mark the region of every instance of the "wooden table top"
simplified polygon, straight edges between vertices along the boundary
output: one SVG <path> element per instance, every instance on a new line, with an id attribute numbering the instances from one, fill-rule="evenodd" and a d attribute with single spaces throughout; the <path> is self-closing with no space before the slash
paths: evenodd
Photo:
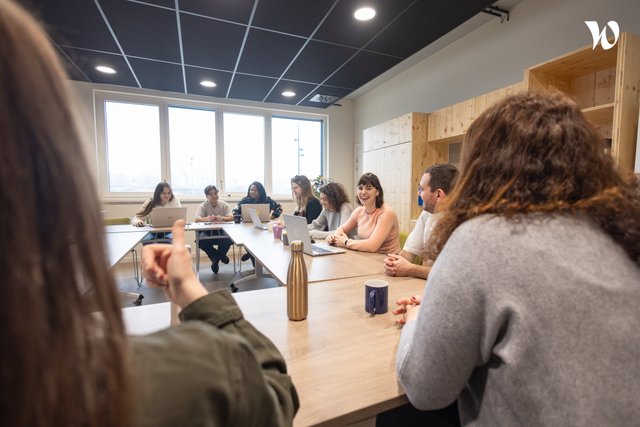
<path id="1" fill-rule="evenodd" d="M 309 286 L 309 312 L 306 320 L 297 322 L 289 321 L 286 312 L 286 287 L 233 294 L 246 318 L 275 343 L 284 356 L 291 376 L 299 394 L 301 407 L 294 421 L 294 426 L 323 425 L 344 425 L 372 417 L 377 413 L 405 404 L 407 400 L 397 381 L 395 365 L 395 356 L 401 330 L 391 312 L 398 297 L 423 293 L 425 280 L 410 278 L 398 278 L 381 275 L 368 276 L 314 283 Z M 170 326 L 170 303 L 122 309 L 128 333 L 137 334 L 149 333 Z M 373 316 L 364 311 L 364 281 L 373 278 L 389 281 L 389 313 Z"/>
<path id="2" fill-rule="evenodd" d="M 309 283 L 314 282 L 369 275 L 374 274 L 380 274 L 384 273 L 383 262 L 385 255 L 374 253 L 370 253 L 346 250 L 346 253 L 313 257 L 304 253 Z M 282 285 L 286 284 L 287 272 L 291 254 L 289 246 L 285 246 L 279 239 L 274 239 L 271 231 L 258 229 L 249 224 L 225 224 L 222 229 L 237 243 L 242 242 L 245 246 L 258 260 L 271 275 Z M 324 241 L 315 243 L 323 246 Z"/>

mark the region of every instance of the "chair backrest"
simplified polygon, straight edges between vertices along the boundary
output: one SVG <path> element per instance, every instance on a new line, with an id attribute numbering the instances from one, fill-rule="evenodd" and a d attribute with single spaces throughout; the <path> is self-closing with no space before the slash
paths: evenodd
<path id="1" fill-rule="evenodd" d="M 105 218 L 104 217 L 103 222 L 105 226 L 110 225 L 127 225 L 131 224 L 131 222 L 130 218 L 126 217 L 113 217 L 111 218 Z"/>

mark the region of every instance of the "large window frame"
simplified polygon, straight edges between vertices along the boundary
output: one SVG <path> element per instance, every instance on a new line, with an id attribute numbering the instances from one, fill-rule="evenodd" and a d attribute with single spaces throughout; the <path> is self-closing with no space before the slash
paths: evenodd
<path id="1" fill-rule="evenodd" d="M 171 183 L 169 123 L 169 107 L 179 107 L 210 110 L 215 112 L 215 121 L 216 185 L 221 190 L 221 194 L 225 199 L 236 200 L 245 196 L 247 192 L 230 192 L 225 188 L 224 179 L 225 175 L 224 152 L 224 113 L 244 114 L 264 117 L 264 166 L 265 176 L 263 184 L 271 197 L 280 200 L 289 200 L 292 193 L 280 194 L 273 194 L 272 167 L 272 143 L 271 124 L 272 118 L 284 118 L 317 121 L 321 122 L 321 163 L 320 170 L 326 175 L 326 161 L 328 126 L 328 115 L 278 109 L 274 109 L 174 98 L 99 90 L 94 90 L 94 104 L 95 112 L 98 176 L 98 185 L 101 198 L 108 201 L 117 201 L 140 200 L 149 196 L 150 192 L 109 192 L 105 108 L 105 104 L 110 101 L 139 104 L 154 105 L 159 107 L 161 170 L 161 179 Z M 203 200 L 198 196 L 177 194 L 181 200 L 186 202 Z"/>

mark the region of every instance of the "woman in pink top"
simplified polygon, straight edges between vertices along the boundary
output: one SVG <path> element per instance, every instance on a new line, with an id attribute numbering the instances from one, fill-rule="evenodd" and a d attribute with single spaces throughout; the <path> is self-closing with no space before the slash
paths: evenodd
<path id="1" fill-rule="evenodd" d="M 357 203 L 361 206 L 354 210 L 349 219 L 332 234 L 327 237 L 327 242 L 332 245 L 365 252 L 377 252 L 385 254 L 395 254 L 400 251 L 399 236 L 399 226 L 397 216 L 393 210 L 383 202 L 383 190 L 377 176 L 371 173 L 365 173 L 359 178 L 357 190 Z M 348 234 L 357 227 L 358 240 L 349 239 Z"/>

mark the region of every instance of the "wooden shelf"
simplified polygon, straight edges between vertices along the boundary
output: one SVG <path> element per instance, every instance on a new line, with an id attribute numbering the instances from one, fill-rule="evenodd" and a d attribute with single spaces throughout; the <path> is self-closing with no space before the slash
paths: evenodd
<path id="1" fill-rule="evenodd" d="M 590 122 L 600 124 L 604 124 L 613 122 L 614 107 L 614 103 L 609 103 L 607 104 L 601 105 L 593 107 L 585 108 L 582 111 L 585 116 Z"/>

